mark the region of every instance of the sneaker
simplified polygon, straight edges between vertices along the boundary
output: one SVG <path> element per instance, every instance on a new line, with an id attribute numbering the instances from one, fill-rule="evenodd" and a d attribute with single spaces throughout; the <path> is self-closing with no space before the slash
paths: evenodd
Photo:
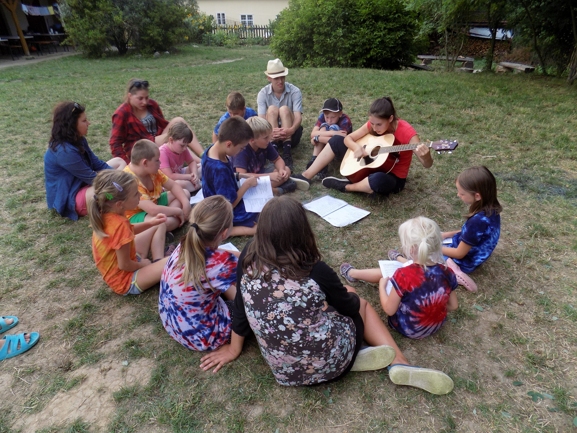
<path id="1" fill-rule="evenodd" d="M 294 169 L 294 165 L 292 155 L 289 153 L 284 153 L 283 155 L 283 159 L 285 163 L 285 164 L 291 171 L 291 173 Z"/>
<path id="2" fill-rule="evenodd" d="M 297 185 L 295 181 L 291 179 L 289 179 L 284 183 L 278 187 L 277 186 L 279 196 L 284 194 L 287 193 L 291 193 L 296 191 L 297 187 Z"/>
<path id="3" fill-rule="evenodd" d="M 395 357 L 395 351 L 392 347 L 385 345 L 380 346 L 374 346 L 363 348 L 359 351 L 352 367 L 350 371 L 370 371 L 382 369 L 390 365 Z"/>
<path id="4" fill-rule="evenodd" d="M 410 386 L 422 389 L 432 394 L 439 395 L 447 394 L 452 391 L 454 384 L 452 379 L 444 373 L 436 370 L 400 364 L 396 364 L 389 367 L 389 375 L 390 379 L 394 384 L 399 385 Z"/>
<path id="5" fill-rule="evenodd" d="M 405 258 L 405 257 L 402 253 L 395 249 L 392 249 L 388 251 L 388 256 L 389 260 L 393 261 L 397 261 L 398 257 L 400 257 Z"/>
<path id="6" fill-rule="evenodd" d="M 323 169 L 316 174 L 316 178 L 317 178 L 322 181 L 324 179 L 328 176 L 328 167 L 324 167 Z"/>
<path id="7" fill-rule="evenodd" d="M 345 278 L 348 282 L 353 283 L 358 281 L 356 278 L 349 276 L 349 271 L 352 269 L 356 269 L 351 264 L 347 263 L 342 263 L 339 268 L 340 274 L 343 278 Z"/>
<path id="8" fill-rule="evenodd" d="M 346 185 L 351 184 L 350 180 L 345 179 L 341 179 L 334 177 L 330 176 L 325 178 L 322 181 L 322 185 L 328 188 L 337 190 L 341 192 L 346 192 Z"/>
<path id="9" fill-rule="evenodd" d="M 456 276 L 458 284 L 466 288 L 468 291 L 475 292 L 477 291 L 477 286 L 475 282 L 468 275 L 464 273 L 456 263 L 449 257 L 446 262 L 448 267 L 452 269 Z"/>
<path id="10" fill-rule="evenodd" d="M 308 163 L 307 162 L 306 169 L 310 168 L 310 167 L 314 162 L 316 160 L 317 156 L 312 156 Z"/>
<path id="11" fill-rule="evenodd" d="M 289 177 L 294 181 L 295 181 L 297 189 L 299 190 L 306 191 L 310 188 L 311 181 L 298 172 L 297 174 L 293 174 Z"/>

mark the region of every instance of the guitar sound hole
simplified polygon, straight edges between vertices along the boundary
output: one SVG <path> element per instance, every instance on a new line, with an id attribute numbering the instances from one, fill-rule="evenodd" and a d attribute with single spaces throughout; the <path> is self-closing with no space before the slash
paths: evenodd
<path id="1" fill-rule="evenodd" d="M 378 156 L 380 150 L 380 146 L 375 146 L 377 147 L 373 148 L 370 154 L 371 157 L 374 158 Z"/>

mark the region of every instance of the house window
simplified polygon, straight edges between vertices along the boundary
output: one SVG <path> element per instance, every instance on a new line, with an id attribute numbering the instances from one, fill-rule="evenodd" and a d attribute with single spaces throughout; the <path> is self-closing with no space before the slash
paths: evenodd
<path id="1" fill-rule="evenodd" d="M 244 26 L 252 26 L 253 24 L 253 16 L 252 14 L 248 15 L 241 14 L 241 24 Z"/>
<path id="2" fill-rule="evenodd" d="M 217 24 L 220 25 L 224 25 L 226 24 L 226 20 L 225 13 L 217 13 L 216 15 Z"/>

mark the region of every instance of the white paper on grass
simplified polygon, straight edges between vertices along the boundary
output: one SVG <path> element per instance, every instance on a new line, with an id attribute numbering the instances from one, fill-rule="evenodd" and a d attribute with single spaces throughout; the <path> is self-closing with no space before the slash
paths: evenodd
<path id="1" fill-rule="evenodd" d="M 343 200 L 337 199 L 329 195 L 327 195 L 303 205 L 304 208 L 320 216 L 332 225 L 338 227 L 343 227 L 358 221 L 370 214 L 370 212 L 356 207 L 349 204 Z"/>
<path id="2" fill-rule="evenodd" d="M 198 203 L 204 199 L 202 188 L 193 196 L 191 196 L 190 200 L 190 204 L 193 205 Z"/>
<path id="3" fill-rule="evenodd" d="M 260 213 L 267 202 L 273 198 L 273 194 L 271 182 L 269 176 L 262 176 L 257 178 L 258 182 L 256 186 L 250 188 L 244 193 L 243 198 L 245 209 L 248 212 Z M 240 185 L 242 186 L 247 179 L 240 179 Z"/>

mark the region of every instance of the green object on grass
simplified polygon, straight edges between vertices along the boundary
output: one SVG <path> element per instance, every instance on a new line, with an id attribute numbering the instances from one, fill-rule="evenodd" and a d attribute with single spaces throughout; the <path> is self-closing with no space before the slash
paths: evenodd
<path id="1" fill-rule="evenodd" d="M 536 402 L 540 400 L 540 399 L 544 399 L 543 395 L 541 393 L 534 391 L 530 391 L 526 394 L 532 397 L 533 402 Z"/>
<path id="2" fill-rule="evenodd" d="M 513 386 L 519 386 L 523 385 L 523 382 L 519 381 L 513 381 Z"/>
<path id="3" fill-rule="evenodd" d="M 478 305 L 474 305 L 473 307 L 479 311 L 484 311 L 483 307 L 482 307 Z"/>

